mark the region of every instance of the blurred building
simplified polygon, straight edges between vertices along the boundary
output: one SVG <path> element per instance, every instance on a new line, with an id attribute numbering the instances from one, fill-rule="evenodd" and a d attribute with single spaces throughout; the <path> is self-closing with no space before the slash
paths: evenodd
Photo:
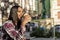
<path id="1" fill-rule="evenodd" d="M 40 0 L 0 0 L 0 11 L 1 9 L 3 16 L 2 14 L 3 20 L 4 20 L 8 18 L 9 16 L 10 11 L 11 7 L 18 4 L 19 5 L 23 7 L 23 9 L 27 9 L 25 10 L 27 11 L 32 15 L 30 16 L 39 16 L 37 15 L 41 14 L 42 6 L 42 1 Z M 35 14 L 36 15 L 34 15 L 34 14 Z"/>
<path id="2" fill-rule="evenodd" d="M 55 19 L 54 20 L 54 25 L 60 25 L 60 0 L 52 0 L 54 1 L 50 0 L 51 4 L 51 18 Z"/>

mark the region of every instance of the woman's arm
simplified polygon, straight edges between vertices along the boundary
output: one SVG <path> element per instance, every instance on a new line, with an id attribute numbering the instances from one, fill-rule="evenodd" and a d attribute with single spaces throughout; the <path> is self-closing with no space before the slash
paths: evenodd
<path id="1" fill-rule="evenodd" d="M 17 36 L 18 35 L 18 31 L 17 33 L 15 29 L 14 27 L 15 27 L 12 22 L 8 22 L 7 20 L 7 22 L 3 24 L 3 27 L 4 29 L 11 38 L 13 38 Z"/>
<path id="2" fill-rule="evenodd" d="M 30 21 L 31 21 L 31 17 L 28 13 L 27 15 L 25 15 L 22 21 L 22 24 L 20 25 L 25 26 L 26 24 L 27 23 Z"/>
<path id="3" fill-rule="evenodd" d="M 21 28 L 22 28 L 22 32 L 23 34 L 26 30 L 25 26 L 30 20 L 31 22 L 31 16 L 27 14 L 28 15 L 25 15 L 22 21 Z"/>

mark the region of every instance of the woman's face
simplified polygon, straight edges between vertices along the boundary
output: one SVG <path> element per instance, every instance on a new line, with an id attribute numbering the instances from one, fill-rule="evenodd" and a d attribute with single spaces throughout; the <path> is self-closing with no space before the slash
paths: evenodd
<path id="1" fill-rule="evenodd" d="M 17 15 L 19 19 L 22 17 L 23 13 L 23 9 L 19 7 L 18 8 Z"/>

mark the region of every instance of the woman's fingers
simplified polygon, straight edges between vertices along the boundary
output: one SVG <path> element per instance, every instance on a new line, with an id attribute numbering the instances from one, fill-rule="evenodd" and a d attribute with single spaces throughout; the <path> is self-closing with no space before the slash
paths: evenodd
<path id="1" fill-rule="evenodd" d="M 27 21 L 31 20 L 31 16 L 29 15 L 27 15 L 23 18 Z"/>
<path id="2" fill-rule="evenodd" d="M 31 16 L 29 15 L 25 15 L 23 20 L 22 23 L 23 25 L 24 23 L 24 25 L 30 21 L 31 21 Z"/>

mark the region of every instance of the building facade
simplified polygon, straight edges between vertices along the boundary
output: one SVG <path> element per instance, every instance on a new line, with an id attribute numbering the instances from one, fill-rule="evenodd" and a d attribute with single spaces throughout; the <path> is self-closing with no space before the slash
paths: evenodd
<path id="1" fill-rule="evenodd" d="M 49 1 L 51 2 L 51 18 L 55 19 L 54 20 L 54 25 L 60 25 L 60 0 L 53 0 Z"/>

